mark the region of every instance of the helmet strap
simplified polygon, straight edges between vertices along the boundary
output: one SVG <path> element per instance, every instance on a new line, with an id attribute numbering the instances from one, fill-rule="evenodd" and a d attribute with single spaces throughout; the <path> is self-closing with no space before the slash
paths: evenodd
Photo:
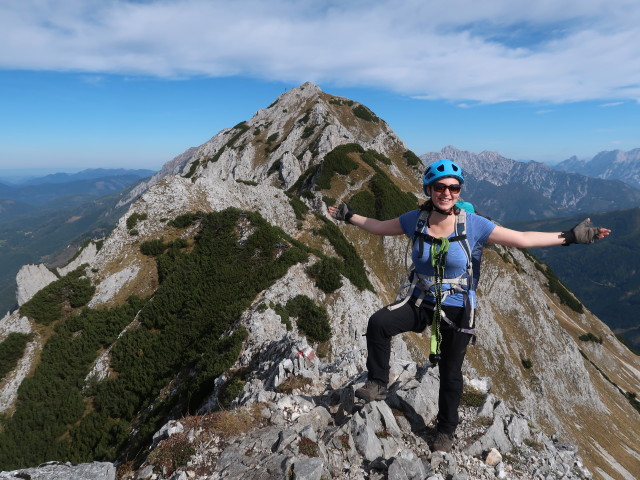
<path id="1" fill-rule="evenodd" d="M 444 210 L 440 209 L 434 205 L 433 206 L 433 210 L 434 210 L 439 213 L 446 216 L 450 215 L 454 215 L 454 209 L 452 206 L 452 208 L 448 210 Z"/>

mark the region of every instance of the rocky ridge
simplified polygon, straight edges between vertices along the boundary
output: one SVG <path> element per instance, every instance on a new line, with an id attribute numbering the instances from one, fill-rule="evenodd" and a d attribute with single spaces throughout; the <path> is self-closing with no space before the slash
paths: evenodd
<path id="1" fill-rule="evenodd" d="M 509 216 L 522 220 L 528 218 L 545 218 L 565 216 L 585 211 L 597 212 L 635 207 L 640 203 L 640 192 L 631 186 L 621 184 L 616 180 L 600 178 L 592 178 L 583 174 L 557 170 L 545 164 L 533 161 L 524 162 L 508 159 L 495 152 L 485 151 L 478 154 L 447 146 L 440 152 L 432 152 L 421 155 L 421 159 L 425 164 L 444 157 L 457 161 L 473 181 L 468 187 L 466 194 L 485 213 L 498 220 L 509 219 Z M 512 214 L 508 208 L 516 208 L 517 215 Z M 509 186 L 505 194 L 504 188 L 495 188 Z M 508 205 L 509 199 L 516 205 Z M 530 212 L 523 210 L 526 204 Z"/>
<path id="2" fill-rule="evenodd" d="M 323 475 L 354 475 L 346 478 L 416 478 L 420 475 L 485 478 L 590 478 L 575 450 L 557 439 L 578 443 L 584 462 L 616 479 L 634 472 L 634 430 L 638 423 L 633 409 L 611 382 L 630 393 L 637 387 L 638 361 L 628 358 L 608 329 L 587 312 L 576 316 L 545 288 L 546 280 L 534 261 L 518 250 L 497 248 L 486 252 L 478 316 L 482 326 L 478 345 L 470 349 L 466 368 L 467 386 L 479 385 L 480 407 L 466 407 L 455 453 L 450 457 L 428 454 L 427 443 L 432 435 L 437 370 L 423 368 L 424 340 L 413 334 L 394 340 L 392 378 L 399 377 L 390 400 L 365 406 L 353 403 L 353 389 L 362 381 L 365 362 L 364 331 L 368 316 L 393 297 L 394 280 L 402 274 L 403 239 L 367 239 L 345 224 L 340 231 L 357 247 L 378 294 L 359 290 L 343 276 L 343 287 L 330 295 L 319 290 L 305 269 L 317 259 L 295 266 L 259 296 L 237 322 L 249 332 L 241 354 L 232 370 L 216 379 L 214 391 L 198 416 L 172 419 L 148 452 L 146 463 L 120 466 L 125 478 L 219 478 L 252 478 L 255 465 L 268 465 L 277 477 L 286 472 L 297 478 L 319 478 Z M 158 283 L 153 261 L 139 253 L 140 241 L 161 236 L 192 238 L 197 226 L 178 232 L 167 229 L 166 220 L 184 212 L 217 211 L 232 207 L 259 212 L 269 223 L 331 255 L 332 247 L 308 234 L 317 225 L 310 214 L 300 220 L 283 191 L 335 146 L 354 141 L 396 160 L 386 169 L 402 187 L 418 192 L 417 172 L 402 165 L 403 145 L 384 123 L 354 119 L 347 100 L 328 96 L 309 83 L 282 96 L 274 104 L 241 125 L 223 131 L 200 148 L 189 150 L 170 168 L 142 193 L 98 250 L 95 246 L 80 254 L 76 261 L 90 264 L 85 273 L 98 288 L 90 304 L 94 308 L 120 303 L 131 293 L 150 295 Z M 271 304 L 283 303 L 301 292 L 326 307 L 333 329 L 329 356 L 322 358 L 301 333 L 287 331 Z M 231 412 L 253 411 L 246 433 L 232 434 L 198 426 L 221 415 L 216 398 L 230 375 L 241 368 L 250 371 Z M 179 467 L 152 460 L 172 447 L 172 442 L 189 448 Z M 327 193 L 337 198 L 365 183 L 363 178 L 343 179 Z M 594 329 L 608 340 L 602 345 L 579 345 L 577 335 Z M 317 213 L 326 213 L 320 192 L 311 190 L 312 196 L 300 199 Z M 503 457 L 502 468 L 485 467 L 485 454 L 494 447 Z M 607 420 L 620 440 L 619 446 L 607 442 L 607 432 L 591 432 Z M 93 379 L 110 370 L 107 352 L 96 361 Z M 606 382 L 586 357 L 595 361 L 607 356 Z M 133 236 L 127 221 L 135 214 L 139 215 Z M 478 378 L 492 378 L 490 392 L 487 382 Z M 545 435 L 544 431 L 558 432 L 556 437 Z M 534 367 L 523 367 L 525 359 Z"/>
<path id="3" fill-rule="evenodd" d="M 640 188 L 640 149 L 634 149 L 626 152 L 619 150 L 600 152 L 590 160 L 580 160 L 575 157 L 562 161 L 553 167 L 557 170 L 577 173 L 588 176 L 605 179 L 616 179 L 626 183 L 636 188 Z"/>

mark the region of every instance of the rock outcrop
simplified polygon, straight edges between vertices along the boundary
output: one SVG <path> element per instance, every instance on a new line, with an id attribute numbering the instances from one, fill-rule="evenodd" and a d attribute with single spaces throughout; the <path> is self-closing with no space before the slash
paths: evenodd
<path id="1" fill-rule="evenodd" d="M 32 264 L 27 264 L 20 269 L 16 277 L 17 287 L 17 299 L 18 305 L 22 305 L 30 299 L 40 290 L 59 278 L 53 273 L 43 264 L 36 265 Z"/>

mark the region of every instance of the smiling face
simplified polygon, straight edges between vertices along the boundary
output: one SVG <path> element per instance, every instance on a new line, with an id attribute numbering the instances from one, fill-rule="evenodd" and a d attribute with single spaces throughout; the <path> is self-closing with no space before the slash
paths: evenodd
<path id="1" fill-rule="evenodd" d="M 432 185 L 427 186 L 427 190 L 435 207 L 444 211 L 448 211 L 453 208 L 460 195 L 460 183 L 458 179 L 454 178 L 441 178 L 431 184 Z"/>

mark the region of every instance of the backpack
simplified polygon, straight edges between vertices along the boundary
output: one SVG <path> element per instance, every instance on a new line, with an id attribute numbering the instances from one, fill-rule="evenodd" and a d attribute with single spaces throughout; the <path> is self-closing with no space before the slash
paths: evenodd
<path id="1" fill-rule="evenodd" d="M 456 216 L 455 235 L 448 240 L 451 242 L 458 241 L 467 258 L 467 268 L 463 274 L 455 278 L 442 278 L 442 283 L 450 284 L 450 288 L 442 292 L 443 298 L 454 293 L 462 293 L 464 298 L 465 311 L 468 321 L 469 328 L 462 328 L 457 326 L 441 311 L 441 319 L 460 332 L 472 335 L 475 344 L 474 316 L 476 305 L 475 287 L 478 283 L 480 271 L 479 267 L 480 263 L 481 248 L 472 253 L 466 234 L 466 209 L 461 208 Z M 408 302 L 417 286 L 421 287 L 421 294 L 416 298 L 415 305 L 420 308 L 426 295 L 435 296 L 430 290 L 435 282 L 435 277 L 421 274 L 415 271 L 415 266 L 413 262 L 407 271 L 407 280 L 399 288 L 395 303 L 387 307 L 390 311 L 399 308 Z M 422 210 L 416 224 L 413 237 L 409 239 L 407 250 L 412 249 L 416 241 L 419 242 L 419 257 L 423 254 L 425 240 L 432 243 L 440 241 L 427 233 L 428 222 L 430 211 Z M 428 308 L 433 308 L 429 302 L 424 305 Z"/>

